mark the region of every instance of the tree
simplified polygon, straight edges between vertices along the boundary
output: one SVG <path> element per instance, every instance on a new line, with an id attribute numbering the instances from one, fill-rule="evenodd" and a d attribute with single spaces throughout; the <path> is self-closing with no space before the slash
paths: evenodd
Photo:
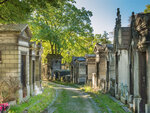
<path id="1" fill-rule="evenodd" d="M 96 34 L 94 40 L 93 39 L 94 43 L 108 44 L 112 43 L 111 42 L 109 39 L 108 34 L 105 30 L 103 34 L 104 35 L 98 34 Z"/>
<path id="2" fill-rule="evenodd" d="M 0 0 L 0 23 L 4 24 L 5 23 L 21 23 L 26 22 L 30 19 L 31 15 L 36 9 L 40 8 L 44 10 L 45 8 L 46 10 L 46 4 L 48 4 L 54 7 L 60 7 L 58 6 L 64 3 L 64 2 L 71 1 L 69 0 Z M 74 0 L 71 0 L 72 1 Z"/>
<path id="3" fill-rule="evenodd" d="M 146 5 L 146 9 L 143 11 L 146 13 L 150 13 L 150 5 Z"/>
<path id="4" fill-rule="evenodd" d="M 62 54 L 64 58 L 67 54 L 69 50 L 71 54 L 69 55 L 75 55 L 75 49 L 79 48 L 80 46 L 80 50 L 87 50 L 87 47 L 85 47 L 86 44 L 82 42 L 85 42 L 87 40 L 89 40 L 92 35 L 93 30 L 91 26 L 90 16 L 91 17 L 92 16 L 92 12 L 84 10 L 86 9 L 84 8 L 80 9 L 76 8 L 73 2 L 67 2 L 63 5 L 62 5 L 58 8 L 52 6 L 48 4 L 46 4 L 47 9 L 44 10 L 38 9 L 36 11 L 32 16 L 33 17 L 30 23 L 33 33 L 34 39 L 37 40 L 42 40 L 46 46 L 47 47 L 43 47 L 48 49 L 49 50 L 45 50 L 46 55 L 48 52 L 52 54 Z"/>

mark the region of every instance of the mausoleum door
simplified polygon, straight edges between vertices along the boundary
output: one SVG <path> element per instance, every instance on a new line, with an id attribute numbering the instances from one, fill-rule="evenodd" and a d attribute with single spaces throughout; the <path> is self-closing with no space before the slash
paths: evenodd
<path id="1" fill-rule="evenodd" d="M 26 97 L 27 96 L 27 92 L 26 81 L 26 55 L 21 55 L 21 81 L 23 93 L 23 97 Z"/>
<path id="2" fill-rule="evenodd" d="M 98 82 L 99 78 L 99 74 L 100 68 L 99 67 L 99 63 L 96 63 L 96 67 L 97 79 L 97 87 L 99 84 Z"/>
<path id="3" fill-rule="evenodd" d="M 119 53 L 116 53 L 115 58 L 115 70 L 116 76 L 116 80 L 117 90 L 116 88 L 118 94 L 118 55 L 117 54 Z"/>
<path id="4" fill-rule="evenodd" d="M 33 90 L 34 90 L 35 77 L 35 61 L 33 59 L 32 64 L 32 78 Z"/>
<path id="5" fill-rule="evenodd" d="M 139 55 L 139 92 L 141 97 L 140 108 L 140 113 L 145 113 L 145 105 L 147 102 L 146 103 L 147 97 L 147 92 L 146 77 L 146 52 L 140 52 Z"/>
<path id="6" fill-rule="evenodd" d="M 131 48 L 130 55 L 130 68 L 129 66 L 130 70 L 130 94 L 133 95 L 134 95 L 134 54 Z"/>
<path id="7" fill-rule="evenodd" d="M 110 70 L 109 67 L 110 64 L 108 60 L 107 63 L 107 73 L 106 77 L 107 85 L 107 92 L 109 88 L 109 78 L 110 80 L 109 73 Z"/>

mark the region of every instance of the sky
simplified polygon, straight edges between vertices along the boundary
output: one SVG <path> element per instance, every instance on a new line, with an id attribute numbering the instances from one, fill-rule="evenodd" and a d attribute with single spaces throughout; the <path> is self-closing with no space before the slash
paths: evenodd
<path id="1" fill-rule="evenodd" d="M 91 18 L 91 20 L 92 26 L 94 30 L 94 34 L 99 34 L 104 32 L 105 31 L 109 32 L 113 32 L 113 30 L 115 26 L 115 20 L 116 16 L 117 8 L 121 8 L 120 9 L 122 21 L 122 27 L 125 27 L 129 25 L 129 18 L 134 10 L 135 14 L 138 13 L 143 12 L 145 8 L 146 10 L 146 5 L 150 4 L 150 0 L 76 0 L 76 5 L 78 8 L 85 7 L 87 11 L 88 10 L 92 11 L 93 15 Z"/>

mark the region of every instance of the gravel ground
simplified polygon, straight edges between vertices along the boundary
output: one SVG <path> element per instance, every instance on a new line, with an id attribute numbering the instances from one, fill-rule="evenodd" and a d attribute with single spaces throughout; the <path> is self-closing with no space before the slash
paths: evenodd
<path id="1" fill-rule="evenodd" d="M 51 85 L 53 85 L 53 88 L 57 91 L 56 96 L 53 101 L 43 113 L 101 113 L 99 108 L 89 95 L 81 91 L 80 89 L 66 86 L 50 82 Z"/>

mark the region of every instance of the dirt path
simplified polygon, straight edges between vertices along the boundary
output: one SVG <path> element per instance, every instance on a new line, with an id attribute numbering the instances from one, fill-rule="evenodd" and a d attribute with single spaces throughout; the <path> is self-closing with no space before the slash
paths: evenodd
<path id="1" fill-rule="evenodd" d="M 57 84 L 51 82 L 50 85 L 52 85 L 54 89 L 56 89 L 57 92 L 56 97 L 53 102 L 48 108 L 47 113 L 102 113 L 99 110 L 99 109 L 90 96 L 90 95 L 87 94 L 81 91 L 80 89 L 66 86 Z"/>

